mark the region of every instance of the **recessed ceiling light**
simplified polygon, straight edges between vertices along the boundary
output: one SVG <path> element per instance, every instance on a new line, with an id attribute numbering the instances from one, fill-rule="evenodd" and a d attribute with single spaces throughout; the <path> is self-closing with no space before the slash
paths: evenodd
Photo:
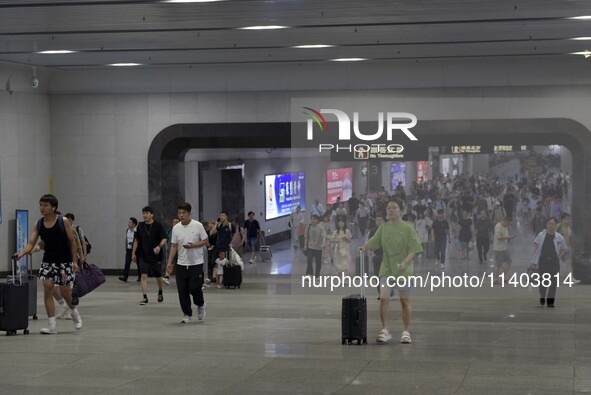
<path id="1" fill-rule="evenodd" d="M 571 40 L 591 40 L 591 37 L 577 37 L 575 38 L 571 38 Z"/>
<path id="2" fill-rule="evenodd" d="M 330 61 L 345 62 L 351 62 L 369 60 L 366 58 L 337 58 L 335 59 L 329 59 Z"/>
<path id="3" fill-rule="evenodd" d="M 160 2 L 167 3 L 202 3 L 211 2 L 226 1 L 224 0 L 163 0 Z"/>
<path id="4" fill-rule="evenodd" d="M 125 67 L 140 66 L 144 64 L 139 63 L 111 63 L 113 64 L 108 64 L 108 66 L 119 67 Z"/>
<path id="5" fill-rule="evenodd" d="M 579 52 L 573 52 L 569 54 L 574 55 L 582 55 L 586 58 L 589 58 L 591 55 L 591 51 L 587 50 Z"/>
<path id="6" fill-rule="evenodd" d="M 585 15 L 587 16 L 583 16 L 569 17 L 565 19 L 582 20 L 589 20 L 591 19 L 591 15 Z"/>
<path id="7" fill-rule="evenodd" d="M 44 51 L 39 51 L 35 53 L 42 54 L 68 54 L 77 52 L 78 51 L 66 50 L 48 50 Z"/>
<path id="8" fill-rule="evenodd" d="M 257 26 L 241 27 L 237 29 L 246 30 L 266 30 L 285 29 L 290 27 L 288 26 L 268 25 L 260 25 L 262 26 Z"/>
<path id="9" fill-rule="evenodd" d="M 316 44 L 311 44 L 307 45 L 302 45 L 294 46 L 291 48 L 306 49 L 325 48 L 334 47 L 334 45 Z"/>

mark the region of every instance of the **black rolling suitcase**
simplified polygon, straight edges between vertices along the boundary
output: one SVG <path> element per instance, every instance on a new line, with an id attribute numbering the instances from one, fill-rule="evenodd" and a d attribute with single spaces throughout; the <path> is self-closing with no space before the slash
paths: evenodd
<path id="1" fill-rule="evenodd" d="M 21 280 L 16 284 L 0 283 L 0 331 L 5 331 L 8 336 L 16 335 L 17 330 L 22 330 L 25 335 L 29 334 L 28 325 L 28 314 L 29 284 Z M 13 278 L 15 278 L 14 265 L 13 261 L 12 268 Z"/>
<path id="2" fill-rule="evenodd" d="M 226 265 L 223 269 L 223 284 L 225 288 L 235 287 L 239 289 L 241 285 L 242 279 L 242 269 L 240 265 Z"/>
<path id="3" fill-rule="evenodd" d="M 365 297 L 365 291 L 364 284 L 362 281 L 361 293 L 352 295 L 345 296 L 342 300 L 342 345 L 349 344 L 356 340 L 358 345 L 363 344 L 367 344 L 367 301 Z M 364 262 L 365 254 L 362 250 L 359 260 L 361 273 L 365 272 Z"/>
<path id="4" fill-rule="evenodd" d="M 28 304 L 28 316 L 33 318 L 33 320 L 38 320 L 37 311 L 37 277 L 33 275 L 32 260 L 28 254 L 25 258 L 27 263 L 27 268 L 26 266 L 27 273 L 24 275 L 12 275 L 8 276 L 8 284 L 14 284 L 27 283 L 29 291 Z M 17 271 L 16 265 L 18 265 L 18 261 L 13 259 L 13 265 Z"/>

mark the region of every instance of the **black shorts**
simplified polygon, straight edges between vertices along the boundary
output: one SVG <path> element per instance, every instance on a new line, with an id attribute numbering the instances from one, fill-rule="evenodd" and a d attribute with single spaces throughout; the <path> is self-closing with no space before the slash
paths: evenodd
<path id="1" fill-rule="evenodd" d="M 147 274 L 149 278 L 150 277 L 155 277 L 157 278 L 162 277 L 162 266 L 161 262 L 151 263 L 145 261 L 141 258 L 138 257 L 139 266 L 140 274 Z"/>

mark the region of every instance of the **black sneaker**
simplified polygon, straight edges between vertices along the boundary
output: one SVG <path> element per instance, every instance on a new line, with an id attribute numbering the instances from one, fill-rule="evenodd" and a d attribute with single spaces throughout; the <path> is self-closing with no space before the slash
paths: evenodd
<path id="1" fill-rule="evenodd" d="M 127 282 L 127 278 L 126 278 L 122 276 L 117 278 L 119 279 L 119 280 L 123 282 Z"/>
<path id="2" fill-rule="evenodd" d="M 159 292 L 158 295 L 158 300 L 157 298 L 158 303 L 164 302 L 163 301 L 163 296 L 162 292 Z"/>
<path id="3" fill-rule="evenodd" d="M 144 305 L 148 304 L 148 299 L 147 297 L 145 298 L 140 301 L 140 305 Z"/>

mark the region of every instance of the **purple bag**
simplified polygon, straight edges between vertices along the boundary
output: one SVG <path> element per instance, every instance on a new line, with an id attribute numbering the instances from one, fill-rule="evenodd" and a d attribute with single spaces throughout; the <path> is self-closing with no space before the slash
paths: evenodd
<path id="1" fill-rule="evenodd" d="M 85 262 L 85 263 L 79 266 L 79 272 L 76 274 L 74 282 L 75 296 L 81 297 L 89 293 L 98 287 L 106 281 L 105 277 L 101 269 L 97 266 L 93 264 L 89 264 Z"/>

